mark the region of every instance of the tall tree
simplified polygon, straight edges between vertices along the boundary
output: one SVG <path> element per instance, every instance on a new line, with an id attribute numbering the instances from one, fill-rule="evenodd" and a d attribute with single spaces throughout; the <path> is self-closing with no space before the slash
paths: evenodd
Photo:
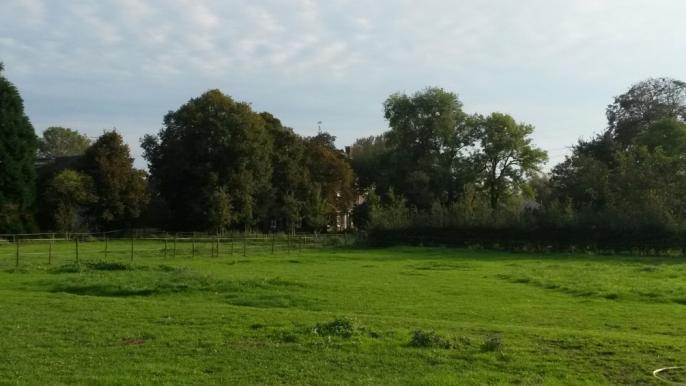
<path id="1" fill-rule="evenodd" d="M 476 156 L 476 161 L 482 173 L 482 184 L 489 197 L 491 209 L 495 211 L 503 198 L 514 189 L 518 188 L 523 181 L 525 176 L 540 171 L 540 167 L 547 159 L 547 153 L 531 144 L 530 136 L 534 129 L 531 125 L 517 123 L 511 116 L 499 113 L 493 113 L 486 117 L 478 117 L 474 119 L 475 128 L 479 138 L 479 151 Z"/>
<path id="2" fill-rule="evenodd" d="M 615 97 L 614 102 L 607 107 L 608 128 L 615 140 L 627 147 L 641 131 L 652 123 L 665 118 L 674 118 L 682 121 L 686 120 L 686 83 L 681 81 L 669 78 L 651 78 L 633 85 L 625 94 Z"/>
<path id="3" fill-rule="evenodd" d="M 306 166 L 309 172 L 309 184 L 315 185 L 319 187 L 321 199 L 327 204 L 329 218 L 333 218 L 338 213 L 347 213 L 351 210 L 354 198 L 353 173 L 349 160 L 343 152 L 337 149 L 334 144 L 335 137 L 325 132 L 306 139 Z"/>
<path id="4" fill-rule="evenodd" d="M 281 122 L 269 113 L 260 113 L 265 122 L 268 132 L 272 139 L 273 143 L 271 158 L 273 172 L 271 180 L 271 194 L 269 218 L 275 221 L 274 225 L 292 231 L 297 223 L 299 224 L 303 216 L 303 208 L 306 203 L 310 189 L 309 172 L 305 164 L 305 146 L 303 138 L 296 134 L 292 129 L 282 126 Z"/>
<path id="5" fill-rule="evenodd" d="M 156 136 L 146 136 L 143 141 L 144 156 L 149 164 L 152 182 L 173 213 L 174 228 L 212 229 L 207 217 L 205 197 L 217 187 L 223 187 L 231 202 L 233 224 L 251 227 L 264 219 L 260 218 L 268 208 L 268 197 L 272 172 L 270 159 L 271 141 L 262 118 L 252 110 L 249 104 L 235 101 L 218 90 L 211 90 L 189 101 L 177 110 L 168 113 L 164 119 L 164 126 Z"/>
<path id="6" fill-rule="evenodd" d="M 61 127 L 50 127 L 43 132 L 42 136 L 39 140 L 39 157 L 44 158 L 54 158 L 76 156 L 83 155 L 91 144 L 90 139 L 85 135 L 75 130 Z"/>
<path id="7" fill-rule="evenodd" d="M 101 228 L 126 227 L 133 225 L 133 221 L 139 218 L 149 200 L 145 172 L 134 168 L 129 148 L 124 142 L 120 134 L 115 131 L 103 133 L 86 152 L 84 158 L 84 170 L 94 181 L 97 198 L 97 202 L 93 207 L 93 214 L 96 222 Z"/>
<path id="8" fill-rule="evenodd" d="M 37 144 L 36 136 L 33 127 L 25 114 L 23 101 L 16 87 L 4 77 L 2 64 L 0 62 L 0 232 L 15 232 L 29 230 L 33 225 L 32 207 L 35 199 L 35 159 Z"/>
<path id="9" fill-rule="evenodd" d="M 405 196 L 411 205 L 421 208 L 429 208 L 434 201 L 449 201 L 457 195 L 461 187 L 457 185 L 455 167 L 460 158 L 462 150 L 471 143 L 468 127 L 464 123 L 466 116 L 462 110 L 462 104 L 456 94 L 445 91 L 439 88 L 428 88 L 410 96 L 403 94 L 393 94 L 384 103 L 385 116 L 391 129 L 387 136 L 389 145 L 393 148 L 391 161 L 395 168 L 395 173 L 393 177 L 395 192 Z"/>

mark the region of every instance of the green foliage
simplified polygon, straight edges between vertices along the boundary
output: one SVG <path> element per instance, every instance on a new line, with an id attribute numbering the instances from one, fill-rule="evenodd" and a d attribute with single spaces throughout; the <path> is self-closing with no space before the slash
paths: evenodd
<path id="1" fill-rule="evenodd" d="M 669 78 L 651 78 L 633 85 L 626 93 L 616 97 L 607 109 L 608 131 L 616 141 L 624 146 L 630 145 L 642 132 L 646 127 L 655 122 L 664 119 L 678 119 L 682 121 L 686 120 L 686 83 L 681 81 Z"/>
<path id="2" fill-rule="evenodd" d="M 90 204 L 97 202 L 97 197 L 93 180 L 90 176 L 76 171 L 67 169 L 56 175 L 51 182 L 46 195 L 46 199 L 52 208 L 54 225 L 58 231 L 69 232 L 87 230 L 87 211 Z"/>
<path id="3" fill-rule="evenodd" d="M 144 156 L 149 163 L 149 168 L 155 188 L 169 206 L 173 214 L 175 228 L 209 229 L 216 225 L 209 223 L 205 214 L 206 203 L 198 198 L 215 189 L 215 185 L 226 187 L 234 213 L 233 222 L 250 227 L 262 219 L 257 217 L 265 206 L 265 195 L 270 192 L 269 186 L 273 169 L 270 161 L 272 142 L 265 127 L 264 119 L 250 108 L 249 104 L 235 101 L 218 90 L 212 90 L 192 99 L 175 111 L 169 112 L 164 119 L 164 126 L 156 136 L 146 136 L 143 141 Z"/>
<path id="4" fill-rule="evenodd" d="M 83 155 L 91 144 L 90 139 L 85 135 L 69 128 L 57 127 L 48 127 L 43 133 L 38 145 L 39 157 L 44 158 L 53 158 L 77 156 Z"/>
<path id="5" fill-rule="evenodd" d="M 411 337 L 409 344 L 410 346 L 420 348 L 432 348 L 451 349 L 455 347 L 455 343 L 450 339 L 442 336 L 431 330 L 427 331 L 419 329 L 412 332 Z"/>
<path id="6" fill-rule="evenodd" d="M 20 232 L 30 230 L 33 226 L 32 208 L 35 200 L 35 181 L 36 175 L 34 166 L 37 144 L 34 129 L 24 111 L 23 101 L 16 87 L 0 73 L 0 233 L 13 232 Z"/>
<path id="7" fill-rule="evenodd" d="M 296 225 L 301 223 L 303 215 L 303 209 L 311 189 L 309 172 L 305 164 L 305 141 L 291 129 L 282 126 L 280 121 L 268 113 L 261 113 L 273 142 L 273 147 L 271 155 L 272 168 L 271 187 L 271 196 L 269 200 L 269 218 L 274 221 L 274 226 L 284 228 L 292 232 Z"/>
<path id="8" fill-rule="evenodd" d="M 672 79 L 661 78 L 647 80 L 635 85 L 626 93 L 616 98 L 613 104 L 608 107 L 608 130 L 590 141 L 580 141 L 573 149 L 572 155 L 554 169 L 550 180 L 553 193 L 543 203 L 547 210 L 565 205 L 575 210 L 571 222 L 583 226 L 655 235 L 662 239 L 673 237 L 686 228 L 686 200 L 683 195 L 686 184 L 686 166 L 683 156 L 686 151 L 686 124 L 682 123 L 686 116 L 686 84 Z"/>
<path id="9" fill-rule="evenodd" d="M 462 110 L 462 105 L 456 94 L 445 91 L 439 88 L 428 88 L 410 96 L 403 94 L 393 94 L 384 103 L 384 113 L 391 129 L 386 135 L 385 140 L 390 152 L 387 164 L 392 169 L 384 174 L 390 175 L 390 179 L 382 179 L 379 183 L 386 183 L 390 185 L 377 187 L 383 192 L 390 188 L 407 198 L 409 204 L 421 208 L 427 208 L 436 200 L 447 201 L 456 197 L 459 193 L 460 176 L 455 173 L 464 151 L 472 142 L 470 128 L 464 124 L 466 116 Z M 384 162 L 387 153 L 382 150 L 372 157 L 357 163 L 359 170 L 370 169 L 377 163 Z"/>
<path id="10" fill-rule="evenodd" d="M 306 163 L 310 178 L 310 183 L 319 187 L 321 197 L 328 207 L 327 215 L 332 218 L 338 212 L 347 212 L 352 206 L 354 195 L 353 184 L 354 180 L 352 168 L 349 161 L 343 153 L 334 147 L 333 142 L 336 138 L 325 132 L 306 139 L 305 146 Z"/>
<path id="11" fill-rule="evenodd" d="M 351 165 L 355 173 L 357 186 L 360 190 L 364 191 L 372 188 L 376 188 L 382 191 L 387 191 L 389 187 L 395 185 L 391 182 L 393 170 L 391 163 L 392 151 L 391 145 L 388 142 L 387 135 L 380 136 L 363 138 L 357 139 L 351 148 Z"/>
<path id="12" fill-rule="evenodd" d="M 128 227 L 139 217 L 149 201 L 147 189 L 146 172 L 133 168 L 133 160 L 130 156 L 129 147 L 124 142 L 120 134 L 115 131 L 103 133 L 86 152 L 84 156 L 84 172 L 93 179 L 97 198 L 97 202 L 90 208 L 96 222 L 101 228 Z"/>
<path id="13" fill-rule="evenodd" d="M 337 337 L 348 338 L 352 337 L 356 329 L 354 323 L 351 319 L 345 318 L 337 318 L 331 321 L 323 323 L 317 323 L 313 330 L 312 330 L 315 335 L 326 337 L 333 336 Z"/>
<path id="14" fill-rule="evenodd" d="M 330 205 L 322 196 L 321 191 L 318 185 L 315 185 L 311 192 L 305 207 L 305 219 L 308 225 L 316 232 L 321 231 L 329 223 L 329 217 L 332 213 L 332 209 Z"/>
<path id="15" fill-rule="evenodd" d="M 480 150 L 475 157 L 478 171 L 480 171 L 483 187 L 488 193 L 492 210 L 496 211 L 502 199 L 512 192 L 517 190 L 524 181 L 525 176 L 539 172 L 542 165 L 547 159 L 547 152 L 532 146 L 530 137 L 534 129 L 532 125 L 519 124 L 510 116 L 499 113 L 494 113 L 487 117 L 476 117 L 472 119 L 479 141 Z"/>
<path id="16" fill-rule="evenodd" d="M 231 201 L 226 188 L 222 187 L 212 192 L 207 203 L 208 211 L 207 215 L 209 224 L 213 230 L 219 234 L 221 234 L 227 229 L 231 222 L 232 213 L 231 212 Z"/>

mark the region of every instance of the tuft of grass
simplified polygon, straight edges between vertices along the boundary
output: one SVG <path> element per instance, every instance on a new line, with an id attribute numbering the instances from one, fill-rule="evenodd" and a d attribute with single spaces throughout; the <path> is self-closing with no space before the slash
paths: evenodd
<path id="1" fill-rule="evenodd" d="M 117 262 L 97 261 L 93 262 L 86 262 L 84 265 L 90 269 L 100 271 L 122 271 L 131 270 L 132 268 L 130 265 Z"/>
<path id="2" fill-rule="evenodd" d="M 48 272 L 56 274 L 65 273 L 76 273 L 81 272 L 83 268 L 78 264 L 74 263 L 66 263 L 68 264 L 63 264 L 59 266 L 49 269 Z"/>

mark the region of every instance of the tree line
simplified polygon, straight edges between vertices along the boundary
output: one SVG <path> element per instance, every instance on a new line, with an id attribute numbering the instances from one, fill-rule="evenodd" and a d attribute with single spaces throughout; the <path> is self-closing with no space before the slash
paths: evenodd
<path id="1" fill-rule="evenodd" d="M 234 229 L 270 231 L 325 230 L 340 213 L 348 213 L 355 197 L 353 171 L 346 155 L 335 147 L 335 137 L 325 132 L 309 137 L 300 136 L 269 113 L 253 111 L 248 103 L 238 102 L 216 90 L 209 91 L 165 115 L 162 129 L 141 139 L 144 157 L 149 167 L 148 172 L 134 168 L 129 148 L 116 130 L 106 131 L 93 141 L 85 135 L 69 128 L 50 127 L 38 138 L 23 110 L 23 103 L 17 89 L 4 76 L 0 78 L 0 227 L 0 233 L 30 232 L 40 230 L 71 232 L 82 231 L 100 232 L 115 229 L 148 228 L 190 231 L 223 232 Z"/>
<path id="2" fill-rule="evenodd" d="M 532 126 L 519 123 L 506 114 L 494 113 L 487 116 L 464 114 L 456 94 L 430 88 L 412 95 L 392 95 L 384 105 L 390 129 L 382 135 L 358 140 L 353 147 L 352 161 L 360 187 L 369 193 L 367 202 L 356 209 L 356 223 L 377 238 L 392 241 L 418 235 L 427 240 L 434 238 L 443 243 L 504 245 L 525 244 L 539 247 L 662 250 L 686 247 L 686 83 L 671 78 L 656 78 L 639 82 L 614 99 L 607 107 L 607 126 L 592 138 L 579 140 L 565 160 L 546 173 L 540 171 L 547 154 L 531 144 Z"/>
<path id="3" fill-rule="evenodd" d="M 686 83 L 668 78 L 649 79 L 634 85 L 607 106 L 607 126 L 592 138 L 579 140 L 565 160 L 545 173 L 546 152 L 532 143 L 533 127 L 499 111 L 486 115 L 466 113 L 457 94 L 433 86 L 412 94 L 396 93 L 385 99 L 382 110 L 390 128 L 381 135 L 356 140 L 346 153 L 336 148 L 333 135 L 323 132 L 311 137 L 300 136 L 268 112 L 255 112 L 248 103 L 237 101 L 217 90 L 211 90 L 164 115 L 162 129 L 140 140 L 148 172 L 134 168 L 129 149 L 118 132 L 109 130 L 93 141 L 72 129 L 49 127 L 38 139 L 25 113 L 18 91 L 0 72 L 0 233 L 36 230 L 91 231 L 138 227 L 223 232 L 231 229 L 286 230 L 324 230 L 350 211 L 356 228 L 374 235 L 401 238 L 411 234 L 444 234 L 456 240 L 465 234 L 474 239 L 494 237 L 493 242 L 518 238 L 575 244 L 604 235 L 612 239 L 671 239 L 683 233 L 686 217 Z"/>

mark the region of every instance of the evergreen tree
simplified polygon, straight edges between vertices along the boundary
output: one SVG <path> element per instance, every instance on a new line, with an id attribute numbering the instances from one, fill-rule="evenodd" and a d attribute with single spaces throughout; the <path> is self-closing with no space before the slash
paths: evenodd
<path id="1" fill-rule="evenodd" d="M 0 232 L 19 232 L 29 230 L 33 227 L 33 216 L 32 211 L 35 195 L 35 160 L 37 145 L 37 140 L 33 127 L 24 112 L 23 101 L 16 87 L 2 75 L 3 66 L 0 62 Z"/>
<path id="2" fill-rule="evenodd" d="M 95 186 L 97 201 L 92 209 L 92 214 L 100 228 L 125 227 L 130 227 L 133 221 L 139 218 L 149 199 L 147 192 L 146 176 L 144 171 L 133 168 L 133 160 L 130 156 L 129 147 L 124 142 L 120 134 L 115 131 L 111 131 L 103 134 L 86 152 L 84 156 L 84 171 L 93 179 Z"/>

